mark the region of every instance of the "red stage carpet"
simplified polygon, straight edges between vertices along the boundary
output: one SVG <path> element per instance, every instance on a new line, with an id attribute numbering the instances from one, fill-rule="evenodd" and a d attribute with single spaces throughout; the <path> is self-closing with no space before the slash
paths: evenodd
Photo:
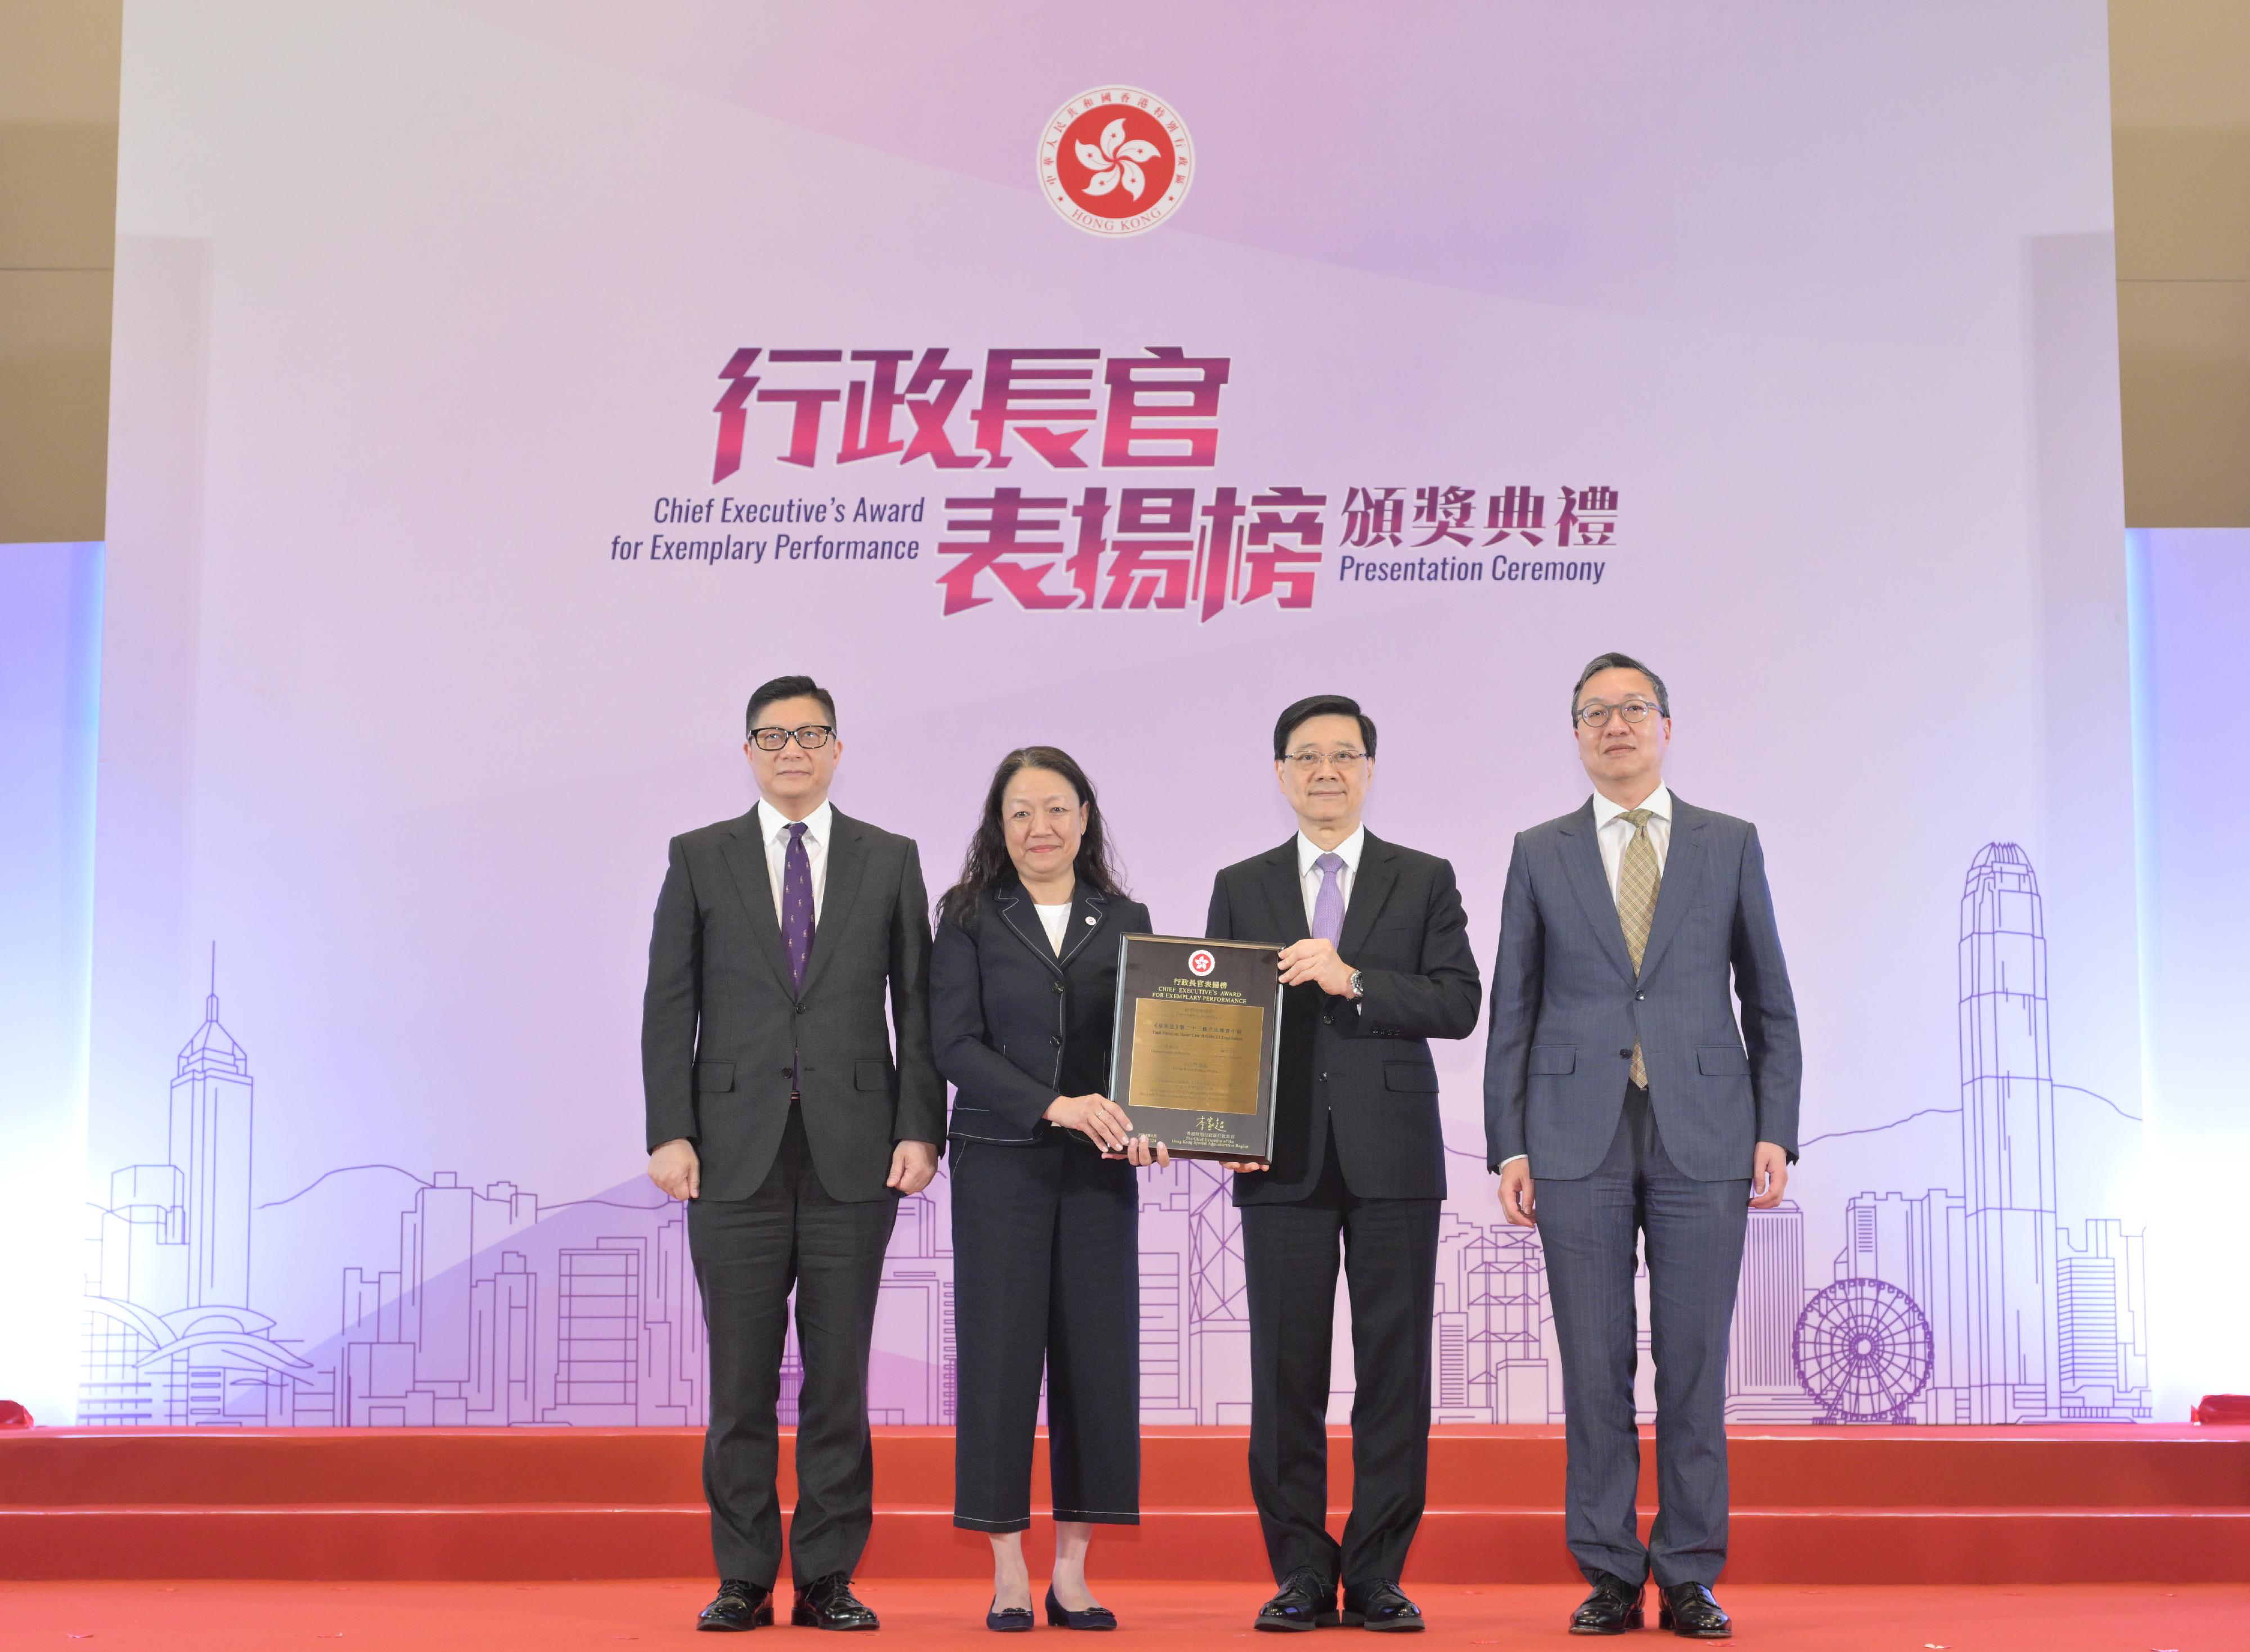
<path id="1" fill-rule="evenodd" d="M 553 1652 L 645 1644 L 731 1644 L 694 1635 L 689 1625 L 709 1590 L 700 1579 L 533 1584 L 232 1582 L 133 1583 L 0 1583 L 0 1647 L 104 1652 L 260 1652 L 280 1648 L 406 1649 L 418 1652 L 525 1648 Z M 2250 1645 L 2250 1586 L 1727 1586 L 1721 1597 L 1737 1619 L 1737 1644 L 1787 1652 L 2237 1652 Z M 1108 1584 L 1101 1593 L 1122 1621 L 1120 1635 L 1092 1645 L 1198 1647 L 1272 1642 L 1247 1628 L 1263 1590 L 1255 1584 L 1193 1583 L 1174 1586 L 1140 1579 Z M 1417 1647 L 1584 1647 L 1560 1628 L 1577 1593 L 1570 1586 L 1429 1585 L 1414 1590 L 1433 1625 Z M 965 1580 L 870 1580 L 862 1592 L 886 1621 L 876 1644 L 983 1650 L 1004 1644 L 981 1628 L 986 1586 Z M 810 1648 L 817 1633 L 782 1628 L 745 1643 L 764 1647 L 776 1633 Z M 1326 1649 L 1356 1644 L 1356 1631 L 1329 1631 L 1313 1643 Z M 1622 1644 L 1646 1649 L 1674 1643 L 1650 1632 Z M 1067 1631 L 1039 1629 L 1042 1645 L 1054 1649 Z"/>
<path id="2" fill-rule="evenodd" d="M 38 1430 L 0 1436 L 0 1578 L 523 1579 L 703 1576 L 710 1563 L 694 1431 L 569 1429 L 471 1430 Z M 1733 1584 L 2250 1583 L 2250 1429 L 2088 1425 L 2073 1428 L 1743 1430 L 1733 1438 Z M 1557 1429 L 1445 1427 L 1433 1442 L 1430 1508 L 1409 1567 L 1408 1584 L 1570 1583 L 1560 1517 L 1563 1448 Z M 1145 1434 L 1144 1524 L 1103 1534 L 1101 1576 L 1257 1581 L 1266 1576 L 1239 1431 L 1155 1429 Z M 949 1524 L 952 1435 L 942 1429 L 878 1430 L 878 1519 L 860 1575 L 868 1579 L 989 1576 L 986 1543 Z M 1349 1497 L 1349 1448 L 1340 1435 L 1332 1447 L 1332 1503 Z M 1643 1508 L 1654 1503 L 1645 1462 Z"/>

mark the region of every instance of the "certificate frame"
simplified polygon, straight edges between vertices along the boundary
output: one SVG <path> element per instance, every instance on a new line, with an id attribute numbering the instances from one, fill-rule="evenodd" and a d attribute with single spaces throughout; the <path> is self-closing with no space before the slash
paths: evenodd
<path id="1" fill-rule="evenodd" d="M 1280 944 L 1128 932 L 1119 939 L 1109 1096 L 1132 1118 L 1134 1133 L 1163 1144 L 1171 1157 L 1272 1163 L 1285 990 L 1276 968 Z"/>

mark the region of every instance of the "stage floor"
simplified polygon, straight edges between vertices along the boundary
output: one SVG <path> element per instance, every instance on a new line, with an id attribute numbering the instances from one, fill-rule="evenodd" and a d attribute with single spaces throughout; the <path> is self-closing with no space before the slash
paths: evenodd
<path id="1" fill-rule="evenodd" d="M 143 1581 L 0 1582 L 0 1648 L 66 1648 L 89 1637 L 94 1648 L 252 1652 L 338 1641 L 349 1649 L 610 1649 L 629 1642 L 690 1642 L 694 1615 L 710 1593 L 701 1579 L 535 1583 Z M 1721 1590 L 1743 1644 L 1815 1652 L 1904 1652 L 1942 1648 L 1952 1652 L 2237 1652 L 2250 1646 L 2250 1585 L 2121 1585 L 2038 1587 L 1739 1586 Z M 1421 1646 L 1583 1646 L 1561 1628 L 1577 1593 L 1563 1586 L 1429 1585 L 1412 1591 L 1432 1622 Z M 1256 1584 L 1191 1583 L 1170 1587 L 1144 1580 L 1107 1584 L 1101 1592 L 1133 1642 L 1190 1647 L 1245 1640 L 1261 1592 Z M 884 1619 L 886 1635 L 923 1649 L 993 1647 L 981 1622 L 987 1595 L 977 1582 L 891 1579 L 867 1581 L 861 1593 Z M 1671 1644 L 1649 1632 L 1629 1645 Z"/>
<path id="2" fill-rule="evenodd" d="M 694 1576 L 708 1565 L 710 1527 L 700 1486 L 701 1432 L 685 1429 L 212 1429 L 28 1430 L 0 1438 L 0 1578 L 493 1582 Z M 2109 1427 L 1731 1430 L 1731 1585 L 1813 1586 L 2250 1583 L 2250 1430 L 2150 1424 Z M 1449 1427 L 1432 1440 L 1429 1499 L 1407 1573 L 1415 1585 L 1569 1586 L 1575 1577 L 1563 1540 L 1563 1439 L 1555 1427 Z M 1265 1575 L 1242 1430 L 1144 1429 L 1142 1524 L 1104 1535 L 1101 1577 L 1225 1582 Z M 942 1428 L 878 1428 L 875 1437 L 876 1515 L 862 1579 L 989 1577 L 989 1545 L 951 1524 L 954 1438 Z M 1351 1494 L 1349 1441 L 1337 1430 L 1329 1441 L 1331 1517 L 1339 1526 Z M 1653 1451 L 1643 1449 L 1643 1518 L 1653 1511 Z M 1051 1554 L 1051 1524 L 1037 1517 L 1026 1548 Z M 786 1442 L 780 1495 L 795 1501 Z"/>

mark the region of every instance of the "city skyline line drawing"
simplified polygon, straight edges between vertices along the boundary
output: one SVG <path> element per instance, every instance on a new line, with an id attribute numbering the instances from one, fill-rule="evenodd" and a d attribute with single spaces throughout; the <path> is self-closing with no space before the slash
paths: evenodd
<path id="1" fill-rule="evenodd" d="M 636 1182 L 553 1203 L 506 1179 L 473 1186 L 450 1168 L 421 1174 L 386 1161 L 331 1167 L 282 1198 L 253 1199 L 257 1084 L 249 1054 L 221 1021 L 215 953 L 203 1018 L 177 1054 L 167 1097 L 165 1159 L 114 1170 L 94 1213 L 78 1421 L 87 1426 L 694 1426 L 707 1416 L 702 1319 L 680 1204 L 618 1198 Z M 2052 1063 L 2044 908 L 2029 860 L 2015 844 L 1993 841 L 1977 852 L 1964 881 L 1956 960 L 1959 1089 L 1953 1102 L 1830 1136 L 1890 1130 L 1936 1114 L 1959 1113 L 1958 1181 L 1936 1165 L 1923 1192 L 1864 1190 L 1843 1202 L 1844 1244 L 1820 1281 L 1808 1266 L 1804 1207 L 1750 1212 L 1728 1367 L 1729 1419 L 1750 1423 L 2122 1421 L 2150 1416 L 2143 1241 L 2111 1217 L 2061 1227 L 2055 1189 L 2055 1108 Z M 1142 1180 L 1140 1256 L 1142 1419 L 1149 1425 L 1232 1425 L 1249 1420 L 1248 1326 L 1239 1222 L 1226 1172 L 1184 1159 Z M 1481 1186 L 1444 1210 L 1432 1338 L 1432 1417 L 1442 1422 L 1550 1423 L 1563 1414 L 1550 1307 L 1536 1233 L 1464 1213 Z M 950 1424 L 956 1400 L 949 1173 L 901 1204 L 883 1272 L 869 1377 L 871 1420 L 881 1424 Z M 783 1421 L 794 1420 L 794 1331 L 784 1353 Z M 1653 1415 L 1650 1360 L 1639 1373 L 1643 1416 Z M 1349 1407 L 1347 1373 L 1331 1407 Z"/>

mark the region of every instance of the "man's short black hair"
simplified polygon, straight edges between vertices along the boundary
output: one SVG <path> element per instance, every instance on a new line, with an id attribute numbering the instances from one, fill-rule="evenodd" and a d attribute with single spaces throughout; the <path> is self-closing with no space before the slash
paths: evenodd
<path id="1" fill-rule="evenodd" d="M 1364 752 L 1370 759 L 1376 756 L 1377 731 L 1374 721 L 1363 713 L 1356 701 L 1344 695 L 1320 695 L 1301 699 L 1287 708 L 1276 722 L 1273 736 L 1273 757 L 1278 763 L 1287 756 L 1288 739 L 1298 725 L 1312 718 L 1325 715 L 1343 715 L 1357 719 Z"/>
<path id="2" fill-rule="evenodd" d="M 832 730 L 836 725 L 835 708 L 832 695 L 807 675 L 784 675 L 767 681 L 753 692 L 746 709 L 745 726 L 746 740 L 749 730 L 756 728 L 760 712 L 770 704 L 787 700 L 803 697 L 812 697 L 822 705 Z"/>
<path id="3" fill-rule="evenodd" d="M 1593 675 L 1608 669 L 1625 669 L 1637 672 L 1645 676 L 1652 685 L 1660 715 L 1669 719 L 1668 692 L 1663 681 L 1653 669 L 1630 655 L 1612 651 L 1598 655 L 1581 670 L 1571 693 L 1571 717 L 1576 727 L 1579 694 Z"/>

